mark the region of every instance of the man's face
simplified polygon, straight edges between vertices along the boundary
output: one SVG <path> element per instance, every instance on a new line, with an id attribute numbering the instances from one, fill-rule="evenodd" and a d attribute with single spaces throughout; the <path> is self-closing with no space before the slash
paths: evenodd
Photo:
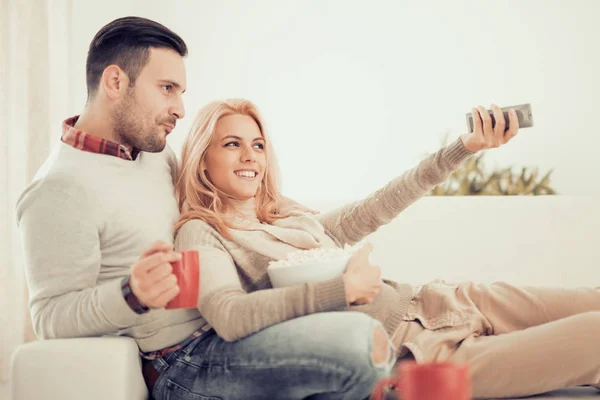
<path id="1" fill-rule="evenodd" d="M 168 49 L 159 49 L 151 48 L 148 62 L 142 69 L 133 87 L 128 88 L 126 94 L 119 102 L 114 111 L 114 128 L 117 139 L 120 143 L 148 152 L 161 152 L 166 145 L 166 136 L 174 129 L 177 120 L 183 118 L 185 114 L 182 95 L 186 87 L 186 76 L 183 58 L 175 51 Z"/>

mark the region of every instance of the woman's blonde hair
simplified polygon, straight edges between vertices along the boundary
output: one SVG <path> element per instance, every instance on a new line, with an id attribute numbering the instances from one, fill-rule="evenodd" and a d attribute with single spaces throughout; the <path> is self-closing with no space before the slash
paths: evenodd
<path id="1" fill-rule="evenodd" d="M 257 108 L 252 102 L 242 99 L 227 99 L 229 100 L 211 102 L 200 110 L 197 115 L 190 131 L 184 142 L 180 166 L 176 183 L 176 195 L 181 215 L 174 229 L 176 233 L 185 222 L 194 219 L 200 219 L 211 225 L 223 236 L 230 239 L 229 228 L 235 228 L 225 219 L 226 206 L 222 199 L 228 195 L 218 189 L 211 183 L 202 167 L 207 150 L 214 138 L 218 121 L 223 117 L 236 114 L 245 115 L 253 118 L 256 122 L 265 141 L 266 157 L 266 164 L 265 173 L 255 196 L 256 210 L 257 217 L 261 222 L 270 223 L 285 216 L 279 215 L 279 174 L 278 165 L 262 119 Z"/>

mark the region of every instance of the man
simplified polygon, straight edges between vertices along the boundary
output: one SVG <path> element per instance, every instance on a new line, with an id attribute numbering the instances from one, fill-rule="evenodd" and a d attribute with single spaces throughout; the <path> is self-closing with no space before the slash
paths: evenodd
<path id="1" fill-rule="evenodd" d="M 180 37 L 155 22 L 136 18 L 123 18 L 104 27 L 94 38 L 90 46 L 87 63 L 88 102 L 83 114 L 64 120 L 61 140 L 42 169 L 46 171 L 44 177 L 39 174 L 21 196 L 17 205 L 17 217 L 23 236 L 32 319 L 36 335 L 45 338 L 81 337 L 120 333 L 135 337 L 142 336 L 145 329 L 140 316 L 149 306 L 164 306 L 175 295 L 176 285 L 172 280 L 143 273 L 177 258 L 170 245 L 172 225 L 179 215 L 173 192 L 173 181 L 176 164 L 175 154 L 166 145 L 166 137 L 184 113 L 181 95 L 185 91 L 186 79 L 183 57 L 187 54 L 186 45 Z M 152 278 L 158 282 L 150 294 L 142 288 Z M 151 336 L 139 342 L 142 349 L 152 340 Z"/>
<path id="2" fill-rule="evenodd" d="M 32 183 L 21 196 L 17 205 L 17 218 L 22 234 L 27 278 L 30 291 L 30 310 L 36 335 L 43 339 L 95 336 L 118 334 L 135 338 L 145 360 L 159 359 L 187 345 L 203 333 L 198 327 L 202 318 L 198 310 L 165 310 L 164 306 L 177 295 L 179 289 L 169 264 L 180 257 L 173 249 L 172 228 L 179 215 L 173 189 L 177 162 L 174 153 L 166 144 L 166 137 L 185 114 L 182 97 L 187 85 L 184 58 L 187 54 L 186 44 L 177 34 L 155 22 L 144 18 L 128 17 L 115 20 L 102 28 L 91 41 L 86 66 L 88 97 L 84 113 L 64 120 L 60 141 Z M 344 377 L 331 388 L 318 380 L 333 381 L 319 372 L 314 382 L 297 380 L 288 384 L 279 382 L 277 390 L 314 394 L 331 390 L 366 395 L 382 370 L 360 364 L 367 373 L 353 385 L 339 389 Z M 144 376 L 151 392 L 159 375 L 151 362 L 144 362 Z M 250 387 L 260 372 L 258 368 L 245 376 Z M 225 392 L 211 394 L 224 398 L 236 395 Z M 265 390 L 256 396 L 273 397 Z"/>

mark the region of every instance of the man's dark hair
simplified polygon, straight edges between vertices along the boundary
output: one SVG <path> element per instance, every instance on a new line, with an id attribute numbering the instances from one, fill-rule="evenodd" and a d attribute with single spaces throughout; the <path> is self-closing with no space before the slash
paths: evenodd
<path id="1" fill-rule="evenodd" d="M 174 50 L 183 57 L 187 56 L 187 46 L 181 37 L 164 26 L 154 21 L 139 17 L 125 17 L 114 20 L 99 30 L 90 44 L 86 64 L 86 76 L 88 99 L 92 98 L 96 93 L 104 69 L 110 65 L 117 65 L 127 74 L 130 80 L 130 86 L 133 86 L 143 67 L 147 64 L 150 53 L 150 48 L 161 48 Z"/>

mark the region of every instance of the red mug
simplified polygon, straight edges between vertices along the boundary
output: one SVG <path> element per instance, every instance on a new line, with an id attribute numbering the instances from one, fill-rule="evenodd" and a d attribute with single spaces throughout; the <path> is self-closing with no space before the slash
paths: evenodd
<path id="1" fill-rule="evenodd" d="M 180 289 L 179 294 L 169 302 L 165 308 L 169 309 L 196 308 L 198 303 L 199 287 L 200 283 L 199 268 L 199 255 L 197 251 L 181 251 L 181 261 L 171 262 L 173 269 L 172 273 L 176 276 L 178 285 Z"/>
<path id="2" fill-rule="evenodd" d="M 397 398 L 405 400 L 472 400 L 472 386 L 469 365 L 445 362 L 441 363 L 424 363 L 420 364 L 413 361 L 407 361 L 399 363 L 396 375 L 379 381 L 376 385 L 371 398 L 377 400 L 384 399 L 384 389 L 392 386 Z"/>

